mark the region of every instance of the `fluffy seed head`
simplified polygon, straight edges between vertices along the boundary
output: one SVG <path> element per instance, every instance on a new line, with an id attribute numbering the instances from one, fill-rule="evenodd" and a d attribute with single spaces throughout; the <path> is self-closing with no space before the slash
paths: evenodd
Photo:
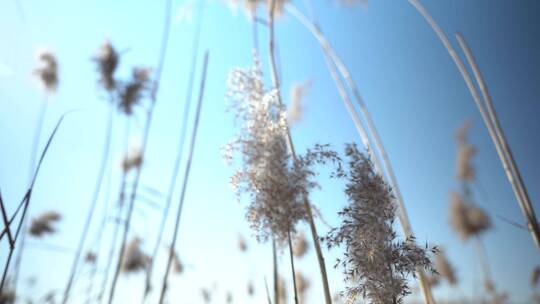
<path id="1" fill-rule="evenodd" d="M 491 227 L 491 220 L 485 211 L 479 207 L 467 202 L 463 200 L 460 194 L 456 192 L 450 192 L 450 223 L 451 225 L 462 240 L 466 240 L 472 236 L 480 235 Z"/>
<path id="2" fill-rule="evenodd" d="M 458 145 L 458 149 L 456 163 L 456 177 L 460 180 L 465 182 L 474 180 L 475 175 L 475 170 L 472 164 L 472 159 L 476 153 L 475 147 L 469 143 L 467 135 L 471 125 L 470 121 L 466 121 L 456 132 L 456 141 Z"/>
<path id="3" fill-rule="evenodd" d="M 301 233 L 295 238 L 294 243 L 294 247 L 293 252 L 296 257 L 302 257 L 307 253 L 308 249 L 308 243 L 303 233 Z"/>
<path id="4" fill-rule="evenodd" d="M 301 83 L 294 84 L 291 89 L 290 94 L 290 103 L 287 114 L 289 123 L 293 124 L 301 120 L 304 110 L 302 103 L 309 91 L 312 82 L 309 80 Z"/>
<path id="5" fill-rule="evenodd" d="M 132 71 L 132 76 L 131 80 L 126 83 L 123 87 L 120 93 L 120 107 L 123 112 L 127 115 L 131 115 L 133 112 L 133 108 L 138 105 L 148 92 L 150 87 L 150 77 L 151 69 L 145 68 L 134 68 Z"/>
<path id="6" fill-rule="evenodd" d="M 138 168 L 142 165 L 143 159 L 142 153 L 139 146 L 137 145 L 131 145 L 130 149 L 128 151 L 124 157 L 122 161 L 122 167 L 123 171 L 127 173 L 128 172 L 133 169 Z"/>
<path id="7" fill-rule="evenodd" d="M 454 268 L 453 267 L 448 260 L 444 251 L 440 250 L 435 256 L 436 256 L 435 261 L 435 267 L 436 271 L 440 274 L 441 277 L 447 280 L 449 284 L 453 286 L 457 284 L 457 279 Z"/>
<path id="8" fill-rule="evenodd" d="M 432 271 L 431 261 L 427 253 L 429 247 L 424 248 L 417 246 L 413 237 L 403 241 L 398 241 L 393 227 L 396 209 L 392 191 L 380 175 L 376 174 L 370 161 L 361 153 L 354 144 L 346 145 L 346 154 L 348 158 L 348 171 L 338 170 L 335 175 L 346 178 L 347 182 L 345 192 L 348 198 L 349 204 L 337 214 L 344 219 L 340 226 L 331 230 L 324 239 L 330 248 L 342 246 L 346 251 L 343 258 L 337 260 L 335 267 L 342 268 L 347 287 L 343 294 L 350 300 L 361 297 L 373 304 L 384 304 L 401 303 L 404 297 L 410 293 L 406 276 L 413 275 L 419 266 Z M 431 252 L 436 252 L 436 248 L 432 248 Z"/>
<path id="9" fill-rule="evenodd" d="M 124 251 L 123 255 L 122 264 L 121 268 L 123 272 L 128 273 L 136 272 L 140 270 L 146 269 L 147 266 L 150 261 L 150 257 L 141 251 L 140 246 L 142 242 L 140 238 L 133 238 L 127 245 Z"/>
<path id="10" fill-rule="evenodd" d="M 296 224 L 306 219 L 307 215 L 304 206 L 304 202 L 310 190 L 318 185 L 312 179 L 317 173 L 311 168 L 328 160 L 338 158 L 336 154 L 328 150 L 326 146 L 317 146 L 293 162 L 288 153 L 286 137 L 287 133 L 286 115 L 283 107 L 279 101 L 275 90 L 265 91 L 260 67 L 257 63 L 254 68 L 233 70 L 229 75 L 228 84 L 228 96 L 236 113 L 236 117 L 241 123 L 241 127 L 238 137 L 230 143 L 226 149 L 230 156 L 236 152 L 241 155 L 242 165 L 232 177 L 233 185 L 239 195 L 248 194 L 250 201 L 246 216 L 252 227 L 257 233 L 257 240 L 266 241 L 272 235 L 281 246 L 286 243 L 288 232 L 294 233 Z"/>
<path id="11" fill-rule="evenodd" d="M 106 91 L 111 91 L 116 88 L 116 82 L 114 76 L 116 70 L 119 62 L 119 58 L 118 54 L 114 48 L 108 40 L 105 40 L 98 51 L 97 55 L 93 58 L 96 63 L 100 79 L 99 81 L 100 83 Z"/>
<path id="12" fill-rule="evenodd" d="M 56 231 L 53 225 L 57 222 L 60 221 L 62 216 L 58 212 L 52 211 L 44 212 L 37 217 L 32 219 L 29 230 L 30 235 L 37 237 L 41 237 L 47 234 L 52 234 Z"/>
<path id="13" fill-rule="evenodd" d="M 47 50 L 42 50 L 38 52 L 37 57 L 40 63 L 38 67 L 34 71 L 34 75 L 36 75 L 46 92 L 50 93 L 55 92 L 58 86 L 59 79 L 58 78 L 58 63 L 56 58 L 53 53 Z"/>

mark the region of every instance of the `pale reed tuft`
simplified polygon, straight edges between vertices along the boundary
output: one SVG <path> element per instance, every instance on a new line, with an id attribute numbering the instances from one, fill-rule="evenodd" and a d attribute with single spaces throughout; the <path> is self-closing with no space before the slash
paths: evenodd
<path id="1" fill-rule="evenodd" d="M 451 225 L 462 240 L 466 240 L 473 236 L 477 236 L 488 230 L 491 226 L 491 221 L 487 213 L 479 207 L 465 201 L 458 192 L 450 192 L 450 210 L 449 212 Z"/>
<path id="2" fill-rule="evenodd" d="M 304 109 L 303 103 L 308 93 L 312 83 L 310 80 L 295 84 L 291 87 L 290 96 L 290 104 L 287 111 L 288 121 L 291 124 L 297 123 L 301 120 L 303 115 Z"/>
<path id="3" fill-rule="evenodd" d="M 338 259 L 335 266 L 342 268 L 347 286 L 343 294 L 349 301 L 361 297 L 373 304 L 390 304 L 401 303 L 406 295 L 410 294 L 407 277 L 414 274 L 418 267 L 433 271 L 432 264 L 426 251 L 437 252 L 436 248 L 424 248 L 417 246 L 413 236 L 403 241 L 398 241 L 393 226 L 396 215 L 396 205 L 391 189 L 385 182 L 382 176 L 375 173 L 372 163 L 357 148 L 355 144 L 350 144 L 345 147 L 348 158 L 348 171 L 341 169 L 334 175 L 348 179 L 345 192 L 348 197 L 349 203 L 343 210 L 338 213 L 343 219 L 340 227 L 331 230 L 324 239 L 328 244 L 329 248 L 343 246 L 346 250 L 342 259 Z"/>
<path id="4" fill-rule="evenodd" d="M 34 73 L 38 78 L 45 91 L 49 93 L 55 92 L 57 89 L 59 81 L 58 72 L 58 63 L 56 58 L 53 53 L 47 50 L 42 50 L 38 52 L 37 58 L 41 64 L 35 69 L 34 68 Z"/>
<path id="5" fill-rule="evenodd" d="M 299 258 L 303 257 L 308 251 L 309 245 L 307 240 L 304 234 L 303 233 L 299 233 L 297 237 L 295 238 L 294 243 L 294 247 L 293 251 L 295 256 Z"/>
<path id="6" fill-rule="evenodd" d="M 120 93 L 120 107 L 123 112 L 127 115 L 131 115 L 133 112 L 133 108 L 140 103 L 140 102 L 145 96 L 149 92 L 150 86 L 150 77 L 151 69 L 147 68 L 134 68 L 132 71 L 132 76 L 131 80 L 126 83 L 123 87 Z"/>
<path id="7" fill-rule="evenodd" d="M 122 272 L 127 273 L 137 272 L 137 271 L 146 269 L 148 264 L 150 260 L 149 256 L 142 252 L 141 248 L 140 248 L 142 241 L 140 238 L 133 238 L 127 245 L 124 251 L 123 255 L 121 268 Z"/>
<path id="8" fill-rule="evenodd" d="M 114 74 L 118 66 L 119 60 L 118 54 L 114 48 L 108 40 L 106 40 L 101 46 L 97 54 L 93 59 L 97 64 L 97 68 L 100 78 L 100 83 L 106 91 L 113 91 L 116 87 L 116 81 L 114 77 Z"/>
<path id="9" fill-rule="evenodd" d="M 32 219 L 29 230 L 30 235 L 37 237 L 41 237 L 47 234 L 53 234 L 56 230 L 53 225 L 57 222 L 61 220 L 62 216 L 58 212 L 52 211 L 48 211 L 41 214 L 37 217 Z"/>

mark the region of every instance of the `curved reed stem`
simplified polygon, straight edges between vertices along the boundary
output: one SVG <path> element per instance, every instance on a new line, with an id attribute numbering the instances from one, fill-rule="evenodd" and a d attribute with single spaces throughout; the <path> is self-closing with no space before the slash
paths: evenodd
<path id="1" fill-rule="evenodd" d="M 204 60 L 199 95 L 197 106 L 195 119 L 193 127 L 186 167 L 184 173 L 178 210 L 177 213 L 174 230 L 173 237 L 166 268 L 162 283 L 159 303 L 162 304 L 164 300 L 167 287 L 168 278 L 174 257 L 178 233 L 184 201 L 187 188 L 194 150 L 199 122 L 203 98 L 204 98 L 204 93 L 207 70 L 209 56 L 208 51 L 205 52 Z"/>
<path id="2" fill-rule="evenodd" d="M 485 124 L 496 149 L 504 170 L 513 190 L 520 207 L 526 219 L 529 230 L 536 246 L 540 249 L 540 228 L 536 219 L 535 213 L 523 182 L 501 128 L 499 122 L 492 104 L 489 92 L 478 67 L 471 52 L 462 36 L 458 34 L 457 39 L 468 60 L 475 75 L 477 83 L 482 91 L 484 104 L 483 104 L 477 89 L 474 84 L 471 77 L 464 64 L 444 32 L 422 4 L 417 0 L 408 0 L 425 19 L 441 41 L 453 60 L 461 74 L 469 90 Z"/>
<path id="3" fill-rule="evenodd" d="M 473 71 L 477 83 L 482 93 L 484 104 L 490 119 L 491 126 L 497 138 L 493 140 L 496 145 L 500 146 L 499 150 L 503 152 L 504 158 L 501 158 L 507 177 L 512 185 L 515 194 L 523 214 L 527 222 L 527 227 L 538 249 L 540 249 L 540 229 L 533 206 L 522 178 L 519 170 L 516 164 L 512 153 L 500 124 L 491 99 L 490 93 L 474 57 L 462 34 L 458 32 L 456 37 L 461 48 L 465 54 L 467 60 Z"/>

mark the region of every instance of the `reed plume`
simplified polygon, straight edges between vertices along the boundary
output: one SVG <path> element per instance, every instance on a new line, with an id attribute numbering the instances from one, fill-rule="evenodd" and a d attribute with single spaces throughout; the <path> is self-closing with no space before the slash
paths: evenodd
<path id="1" fill-rule="evenodd" d="M 336 267 L 342 268 L 345 280 L 348 284 L 343 294 L 350 300 L 361 297 L 373 304 L 388 304 L 402 303 L 404 297 L 410 293 L 407 276 L 415 273 L 417 266 L 433 272 L 432 263 L 426 251 L 436 252 L 437 248 L 423 248 L 416 245 L 414 237 L 410 237 L 403 241 L 399 241 L 392 225 L 395 219 L 396 207 L 391 189 L 380 175 L 376 173 L 370 160 L 360 153 L 355 144 L 350 144 L 345 147 L 348 160 L 348 170 L 338 170 L 335 176 L 348 179 L 345 192 L 349 200 L 349 204 L 344 209 L 338 213 L 343 219 L 341 226 L 332 229 L 325 238 L 330 248 L 345 245 L 346 251 L 343 258 L 337 260 Z"/>
<path id="2" fill-rule="evenodd" d="M 36 237 L 42 237 L 48 234 L 53 234 L 57 231 L 54 226 L 55 223 L 61 220 L 62 217 L 61 214 L 55 211 L 47 211 L 42 213 L 37 217 L 32 219 L 30 224 L 29 231 L 30 235 Z"/>

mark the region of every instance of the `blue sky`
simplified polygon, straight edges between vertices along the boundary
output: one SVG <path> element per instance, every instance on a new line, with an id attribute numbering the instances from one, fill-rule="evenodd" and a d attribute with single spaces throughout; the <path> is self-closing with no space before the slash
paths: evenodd
<path id="1" fill-rule="evenodd" d="M 498 219 L 497 214 L 521 223 L 522 216 L 490 139 L 457 68 L 429 26 L 406 0 L 371 1 L 367 6 L 343 6 L 334 1 L 313 1 L 323 30 L 349 67 L 369 108 L 392 161 L 417 239 L 445 247 L 461 281 L 459 288 L 438 287 L 437 298 L 477 295 L 481 279 L 472 244 L 462 243 L 448 226 L 448 192 L 459 188 L 454 178 L 455 156 L 454 131 L 467 117 L 473 120 L 471 140 L 479 150 L 474 162 L 478 173 L 478 203 L 489 211 L 495 226 L 484 238 L 497 287 L 511 295 L 512 303 L 526 303 L 531 292 L 528 279 L 533 266 L 540 263 L 540 258 L 528 234 Z M 21 11 L 13 0 L 0 2 L 0 36 L 4 47 L 0 48 L 0 188 L 11 213 L 25 191 L 34 124 L 44 95 L 32 75 L 37 48 L 49 48 L 59 57 L 60 81 L 58 92 L 50 97 L 44 129 L 47 135 L 63 112 L 79 108 L 66 119 L 50 149 L 37 182 L 30 212 L 31 217 L 45 210 L 59 210 L 64 216 L 56 235 L 31 242 L 24 256 L 20 291 L 35 296 L 64 286 L 71 259 L 92 195 L 103 140 L 108 104 L 98 89 L 96 72 L 91 58 L 106 37 L 123 53 L 118 76 L 128 77 L 132 66 L 156 66 L 164 17 L 164 1 L 44 1 L 19 0 Z M 253 280 L 256 290 L 255 304 L 264 300 L 264 277 L 271 281 L 271 248 L 250 238 L 248 254 L 239 254 L 236 244 L 238 235 L 251 236 L 244 218 L 245 202 L 237 203 L 228 181 L 233 169 L 224 164 L 219 149 L 237 132 L 231 114 L 225 111 L 226 74 L 234 67 L 248 67 L 252 61 L 251 26 L 242 11 L 232 12 L 224 2 L 211 0 L 204 11 L 199 62 L 205 49 L 211 53 L 202 115 L 177 248 L 188 267 L 184 275 L 171 281 L 170 298 L 172 303 L 201 303 L 199 289 L 217 287 L 216 302 L 224 302 L 226 291 L 232 291 L 237 301 L 246 303 L 246 281 Z M 453 33 L 461 30 L 471 47 L 488 84 L 503 127 L 536 209 L 540 200 L 540 137 L 536 134 L 540 128 L 540 29 L 539 22 L 540 4 L 534 1 L 423 1 L 457 48 Z M 345 142 L 360 141 L 330 77 L 315 39 L 292 16 L 284 15 L 276 24 L 284 96 L 293 83 L 309 79 L 314 82 L 305 103 L 304 119 L 291 128 L 297 150 L 302 151 L 316 143 L 329 143 L 341 151 Z M 190 64 L 192 38 L 199 10 L 194 11 L 193 20 L 174 20 L 147 155 L 143 169 L 142 184 L 166 192 L 172 172 Z M 339 222 L 335 214 L 345 203 L 340 184 L 327 179 L 325 170 L 321 175 L 322 189 L 315 192 L 312 198 L 332 226 Z M 144 204 L 137 204 L 132 233 L 143 238 L 145 251 L 152 249 L 160 213 Z M 112 182 L 112 198 L 120 180 L 119 163 L 123 150 L 124 118 L 119 114 L 115 118 Z M 320 303 L 322 291 L 313 250 L 297 266 L 311 279 L 310 303 Z M 135 301 L 142 293 L 143 275 L 121 276 L 117 298 Z M 262 64 L 267 74 L 266 29 L 259 26 Z M 145 119 L 140 111 L 135 119 L 133 141 L 137 140 Z M 342 288 L 341 274 L 332 270 L 330 284 L 334 291 Z M 290 281 L 287 256 L 283 254 L 280 260 L 284 276 Z M 173 1 L 173 15 L 191 1 Z M 326 253 L 328 268 L 339 254 L 338 250 Z M 61 252 L 45 250 L 43 243 L 66 247 Z M 171 241 L 173 219 L 170 215 L 165 242 Z M 81 295 L 85 288 L 84 270 L 76 289 Z M 163 249 L 156 273 L 161 274 L 166 256 Z M 23 282 L 32 275 L 39 279 L 33 288 Z M 0 256 L 4 260 L 8 249 L 3 239 Z M 302 1 L 293 2 L 305 13 Z M 105 206 L 101 200 L 98 216 Z M 321 234 L 328 229 L 320 224 Z"/>

